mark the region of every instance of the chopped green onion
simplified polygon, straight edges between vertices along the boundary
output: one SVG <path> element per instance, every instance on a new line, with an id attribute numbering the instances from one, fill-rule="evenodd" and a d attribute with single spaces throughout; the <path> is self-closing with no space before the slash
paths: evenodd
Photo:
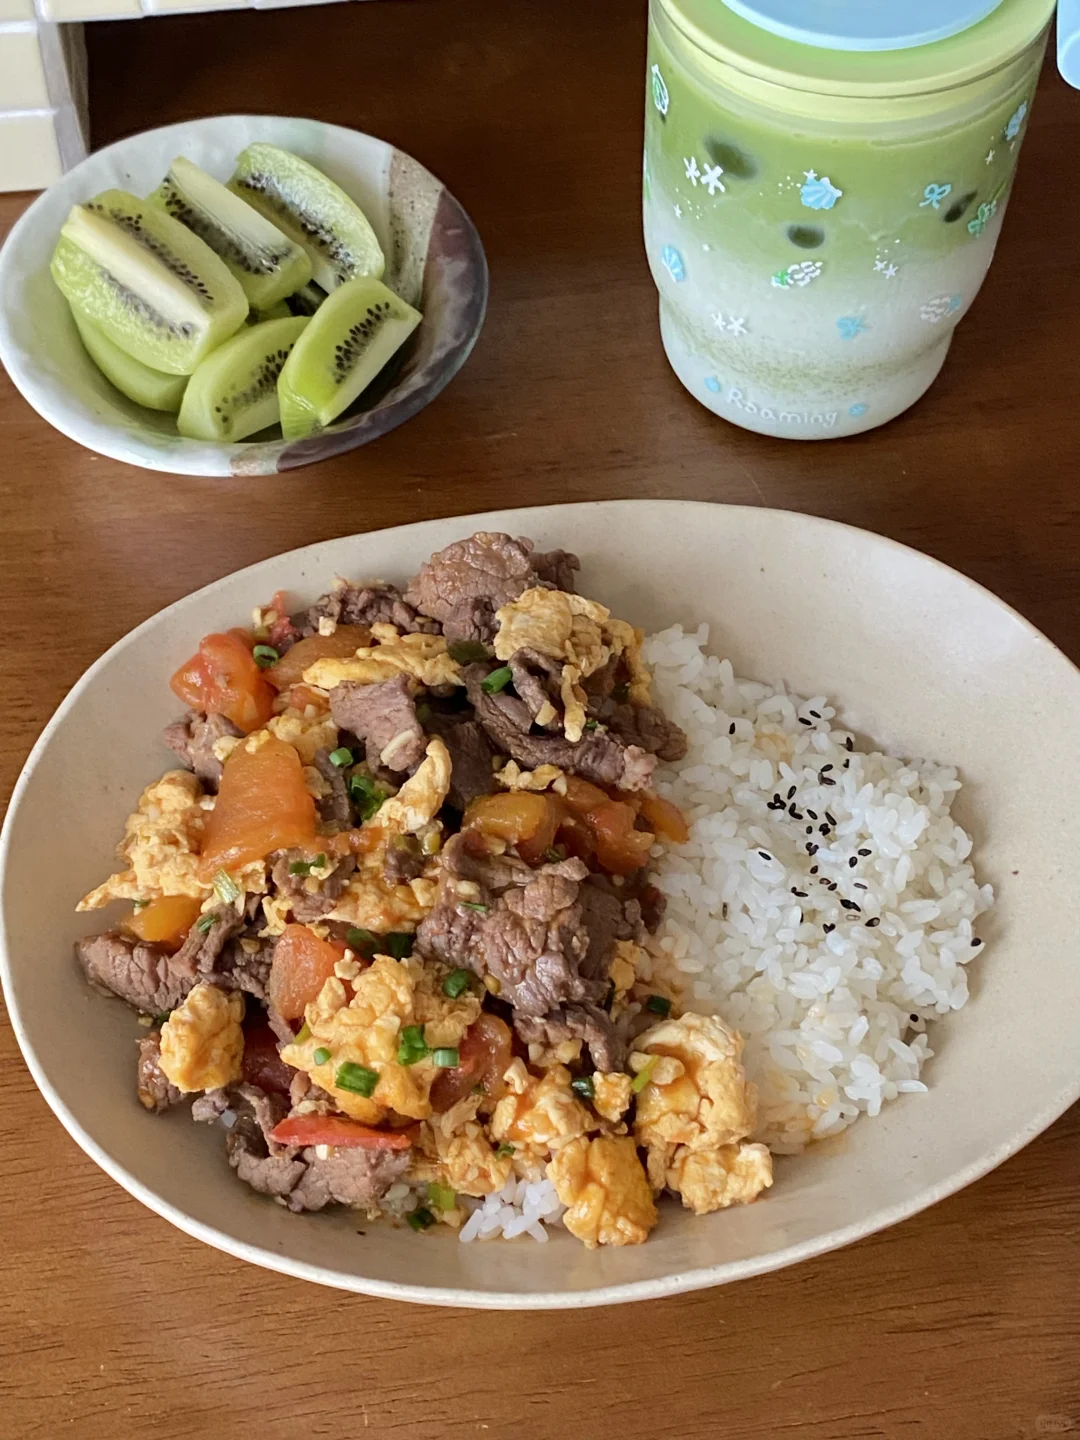
<path id="1" fill-rule="evenodd" d="M 511 1156 L 515 1153 L 515 1148 L 513 1144 L 506 1142 L 501 1142 L 498 1146 L 495 1153 L 497 1158 L 503 1158 Z"/>
<path id="2" fill-rule="evenodd" d="M 434 1215 L 426 1208 L 422 1207 L 409 1213 L 406 1218 L 408 1225 L 418 1233 L 426 1230 L 436 1223 Z"/>
<path id="3" fill-rule="evenodd" d="M 289 874 L 297 876 L 308 876 L 315 862 L 311 861 L 296 861 L 289 864 Z"/>
<path id="4" fill-rule="evenodd" d="M 309 1026 L 305 1020 L 300 1030 L 295 1037 L 295 1043 L 300 1044 L 306 1043 L 311 1037 L 311 1031 Z"/>
<path id="5" fill-rule="evenodd" d="M 170 1019 L 170 1012 L 164 1012 L 154 1016 L 154 1024 L 159 1027 Z"/>
<path id="6" fill-rule="evenodd" d="M 451 1187 L 435 1182 L 429 1182 L 427 1186 L 427 1195 L 432 1204 L 441 1211 L 445 1212 L 454 1209 L 456 1202 L 456 1193 Z"/>
<path id="7" fill-rule="evenodd" d="M 504 666 L 490 672 L 481 683 L 481 688 L 484 693 L 489 695 L 497 693 L 503 690 L 509 685 L 513 678 L 512 671 L 509 666 Z"/>
<path id="8" fill-rule="evenodd" d="M 662 1017 L 667 1017 L 670 1013 L 672 1006 L 671 1000 L 658 994 L 652 994 L 646 999 L 645 1010 Z"/>
<path id="9" fill-rule="evenodd" d="M 427 703 L 422 703 L 416 707 L 416 716 L 421 725 L 425 724 L 430 719 L 431 713 L 431 708 Z"/>
<path id="10" fill-rule="evenodd" d="M 451 658 L 460 664 L 482 661 L 488 658 L 488 649 L 482 642 L 471 640 L 463 640 L 451 644 L 448 648 L 448 652 Z"/>
<path id="11" fill-rule="evenodd" d="M 391 932 L 383 937 L 383 952 L 400 961 L 412 953 L 414 935 L 405 932 Z"/>
<path id="12" fill-rule="evenodd" d="M 350 796 L 363 821 L 370 819 L 381 807 L 387 798 L 386 793 L 367 776 L 354 773 L 349 779 L 348 784 Z"/>
<path id="13" fill-rule="evenodd" d="M 443 993 L 452 998 L 458 998 L 468 986 L 471 972 L 463 967 L 451 972 L 444 980 L 442 986 Z"/>
<path id="14" fill-rule="evenodd" d="M 558 863 L 562 861 L 566 858 L 565 853 L 560 847 L 552 846 L 546 849 L 544 853 L 547 860 L 552 863 Z"/>
<path id="15" fill-rule="evenodd" d="M 132 901 L 134 909 L 140 909 L 148 906 L 151 902 L 145 899 L 136 899 Z"/>
<path id="16" fill-rule="evenodd" d="M 457 1068 L 460 1064 L 460 1056 L 458 1047 L 446 1047 L 433 1050 L 432 1057 L 433 1064 L 438 1068 Z"/>
<path id="17" fill-rule="evenodd" d="M 598 722 L 594 719 L 589 719 L 584 724 L 583 729 L 586 731 L 595 731 L 598 727 Z"/>
<path id="18" fill-rule="evenodd" d="M 378 944 L 378 938 L 370 931 L 356 927 L 350 927 L 346 934 L 346 942 L 349 948 L 365 954 L 366 958 L 373 954 Z"/>
<path id="19" fill-rule="evenodd" d="M 594 1077 L 590 1075 L 571 1080 L 571 1087 L 579 1096 L 591 1102 L 595 1097 L 595 1090 Z"/>
<path id="20" fill-rule="evenodd" d="M 268 668 L 280 659 L 279 651 L 270 645 L 260 644 L 255 646 L 252 653 L 256 664 L 261 668 Z"/>
<path id="21" fill-rule="evenodd" d="M 218 918 L 214 912 L 210 911 L 200 916 L 196 923 L 196 929 L 205 935 L 212 929 Z"/>
<path id="22" fill-rule="evenodd" d="M 325 1047 L 319 1047 L 313 1053 L 313 1059 L 316 1064 L 321 1065 L 327 1063 L 331 1057 L 331 1051 Z"/>
<path id="23" fill-rule="evenodd" d="M 378 1072 L 367 1067 L 351 1062 L 345 1062 L 337 1068 L 334 1084 L 339 1088 L 369 1098 L 373 1094 L 379 1079 Z"/>
<path id="24" fill-rule="evenodd" d="M 642 1070 L 637 1073 L 632 1082 L 631 1089 L 634 1094 L 639 1094 L 649 1082 L 654 1064 L 656 1060 L 651 1060 Z"/>
<path id="25" fill-rule="evenodd" d="M 353 752 L 347 747 L 339 747 L 330 753 L 329 758 L 330 762 L 336 767 L 341 768 L 353 764 Z"/>
<path id="26" fill-rule="evenodd" d="M 427 1057 L 430 1051 L 424 1037 L 424 1029 L 422 1025 L 411 1025 L 403 1028 L 400 1036 L 397 1055 L 399 1064 L 406 1066 L 412 1066 Z"/>
<path id="27" fill-rule="evenodd" d="M 214 876 L 212 882 L 213 887 L 218 897 L 223 903 L 228 904 L 235 902 L 242 893 L 241 889 L 227 872 L 220 869 Z"/>
<path id="28" fill-rule="evenodd" d="M 461 906 L 477 913 L 486 915 L 489 911 L 489 907 L 485 904 L 477 902 L 461 901 Z"/>

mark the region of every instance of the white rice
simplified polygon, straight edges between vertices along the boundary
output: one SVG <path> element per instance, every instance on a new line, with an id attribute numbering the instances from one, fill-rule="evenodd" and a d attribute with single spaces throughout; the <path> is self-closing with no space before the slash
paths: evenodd
<path id="1" fill-rule="evenodd" d="M 859 750 L 852 732 L 833 724 L 835 711 L 822 696 L 804 701 L 780 688 L 736 679 L 729 662 L 707 654 L 708 626 L 689 634 L 677 626 L 647 640 L 643 654 L 654 670 L 659 703 L 689 734 L 687 759 L 658 773 L 658 791 L 681 806 L 692 824 L 689 844 L 656 850 L 652 879 L 667 898 L 667 915 L 651 947 L 653 972 L 677 984 L 687 1009 L 718 1012 L 745 1036 L 747 1072 L 760 1089 L 760 1138 L 781 1154 L 799 1151 L 811 1140 L 837 1134 L 863 1113 L 874 1116 L 899 1094 L 927 1089 L 918 1076 L 931 1054 L 925 1022 L 963 1006 L 969 996 L 965 967 L 980 951 L 974 922 L 992 903 L 991 887 L 977 885 L 970 859 L 973 841 L 949 816 L 959 782 L 952 768 Z"/>
<path id="2" fill-rule="evenodd" d="M 459 1238 L 462 1243 L 495 1238 L 511 1239 L 527 1234 L 537 1241 L 546 1242 L 548 1237 L 543 1223 L 558 1223 L 565 1209 L 559 1200 L 553 1184 L 547 1179 L 534 1181 L 512 1178 L 502 1190 L 486 1197 L 476 1207 L 460 1229 Z"/>

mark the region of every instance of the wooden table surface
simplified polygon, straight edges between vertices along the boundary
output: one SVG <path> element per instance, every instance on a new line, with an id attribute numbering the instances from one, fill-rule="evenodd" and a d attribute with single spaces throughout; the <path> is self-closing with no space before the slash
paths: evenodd
<path id="1" fill-rule="evenodd" d="M 915 410 L 877 433 L 813 446 L 766 439 L 726 426 L 692 401 L 665 366 L 639 233 L 644 7 L 621 0 L 377 0 L 364 4 L 89 26 L 94 144 L 188 117 L 242 110 L 311 115 L 377 133 L 418 156 L 449 184 L 478 222 L 493 276 L 488 322 L 472 359 L 450 388 L 414 421 L 368 448 L 281 478 L 221 480 L 156 476 L 95 457 L 47 428 L 0 373 L 0 610 L 6 701 L 0 712 L 0 781 L 5 799 L 37 732 L 82 670 L 125 631 L 179 596 L 251 561 L 331 535 L 502 505 L 632 496 L 666 496 L 794 508 L 839 518 L 918 546 L 992 587 L 1080 660 L 1076 353 L 1080 321 L 1080 98 L 1046 71 L 995 267 L 936 387 Z M 119 1440 L 373 1435 L 435 1440 L 470 1437 L 827 1440 L 919 1436 L 945 1440 L 1015 1440 L 1080 1432 L 1080 1109 L 978 1185 L 895 1229 L 796 1269 L 657 1304 L 553 1315 L 452 1312 L 344 1296 L 245 1266 L 172 1230 L 99 1172 L 59 1127 L 32 1084 L 4 1022 L 0 1210 L 5 1280 L 0 1322 L 0 1437 Z M 0 198 L 0 237 L 26 202 Z"/>

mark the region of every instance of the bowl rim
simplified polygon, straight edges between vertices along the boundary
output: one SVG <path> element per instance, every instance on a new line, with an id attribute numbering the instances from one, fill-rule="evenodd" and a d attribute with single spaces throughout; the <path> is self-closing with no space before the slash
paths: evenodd
<path id="1" fill-rule="evenodd" d="M 382 437 L 410 419 L 440 394 L 466 363 L 484 326 L 490 287 L 489 267 L 483 242 L 474 221 L 456 196 L 432 171 L 394 143 L 353 127 L 311 118 L 247 112 L 231 112 L 198 117 L 138 131 L 92 152 L 37 195 L 11 228 L 0 247 L 0 296 L 4 290 L 6 265 L 38 222 L 37 215 L 57 186 L 80 174 L 91 163 L 168 130 L 198 130 L 231 121 L 317 125 L 326 131 L 370 141 L 407 158 L 434 181 L 466 226 L 476 267 L 477 306 L 475 324 L 431 382 L 398 403 L 398 411 L 386 428 L 353 446 L 346 442 L 352 426 L 330 427 L 321 434 L 342 439 L 341 446 L 308 459 L 290 457 L 289 450 L 299 443 L 280 440 L 244 442 L 197 441 L 182 437 L 185 448 L 156 454 L 131 453 L 121 438 L 100 447 L 89 443 L 71 409 L 59 397 L 68 392 L 62 383 L 42 384 L 28 378 L 12 359 L 23 347 L 14 340 L 4 306 L 0 305 L 0 362 L 20 396 L 47 424 L 81 447 L 115 461 L 156 472 L 226 478 L 248 474 L 271 474 L 302 467 Z M 286 463 L 267 471 L 256 462 L 275 455 Z M 108 420 L 106 433 L 110 441 L 121 432 Z"/>
<path id="2" fill-rule="evenodd" d="M 515 1311 L 579 1309 L 668 1297 L 767 1273 L 828 1253 L 906 1220 L 980 1179 L 1030 1143 L 1080 1098 L 1080 1073 L 1013 1135 L 938 1183 L 929 1185 L 907 1200 L 879 1209 L 870 1217 L 757 1256 L 703 1266 L 658 1277 L 569 1292 L 555 1290 L 526 1292 L 433 1287 L 352 1275 L 231 1237 L 192 1217 L 153 1191 L 110 1157 L 60 1099 L 27 1035 L 14 993 L 5 917 L 0 913 L 0 981 L 12 1028 L 30 1073 L 53 1113 L 82 1150 L 129 1194 L 184 1233 L 230 1255 L 269 1270 L 328 1287 L 379 1298 L 450 1307 Z M 927 563 L 982 596 L 1023 628 L 1029 639 L 1065 663 L 1080 682 L 1080 667 L 1018 610 L 963 572 L 898 540 L 847 523 L 801 511 L 688 500 L 622 499 L 578 502 L 565 508 L 666 507 L 684 516 L 688 524 L 700 512 L 750 513 L 807 528 L 809 540 L 822 531 L 839 530 Z M 274 561 L 299 557 L 314 548 L 307 544 L 251 563 L 175 600 L 123 635 L 84 671 L 55 710 L 30 751 L 12 791 L 0 837 L 0 883 L 6 875 L 14 820 L 34 771 L 65 715 L 113 658 L 166 615 Z M 499 522 L 526 525 L 531 514 L 564 507 L 535 506 L 444 517 L 330 538 L 344 540 L 429 526 Z"/>

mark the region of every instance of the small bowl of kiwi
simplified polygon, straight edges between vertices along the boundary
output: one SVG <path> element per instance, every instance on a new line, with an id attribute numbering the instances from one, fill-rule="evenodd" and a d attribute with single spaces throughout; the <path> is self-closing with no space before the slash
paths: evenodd
<path id="1" fill-rule="evenodd" d="M 486 260 L 478 232 L 459 203 L 434 176 L 401 150 L 366 134 L 312 120 L 265 116 L 221 116 L 143 132 L 93 154 L 40 196 L 16 224 L 0 254 L 0 360 L 25 399 L 55 428 L 97 453 L 153 470 L 202 475 L 267 474 L 305 465 L 366 443 L 407 420 L 438 394 L 467 359 L 484 319 L 488 285 Z"/>

